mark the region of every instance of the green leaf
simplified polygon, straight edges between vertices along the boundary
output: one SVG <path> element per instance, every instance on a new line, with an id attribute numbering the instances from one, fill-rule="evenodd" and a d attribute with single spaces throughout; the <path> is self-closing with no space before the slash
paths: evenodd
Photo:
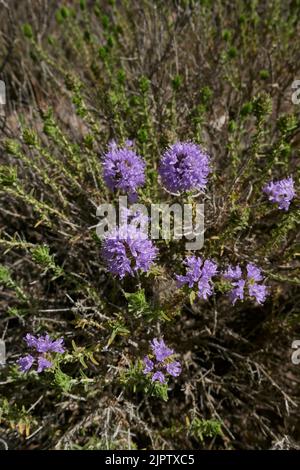
<path id="1" fill-rule="evenodd" d="M 209 420 L 200 419 L 198 418 L 194 418 L 190 426 L 190 431 L 193 437 L 194 437 L 202 443 L 203 442 L 205 437 L 214 438 L 212 437 L 221 436 L 222 434 L 221 423 L 218 421 L 213 419 Z"/>
<path id="2" fill-rule="evenodd" d="M 72 386 L 72 378 L 60 370 L 60 368 L 56 368 L 54 378 L 55 384 L 59 386 L 64 392 L 69 392 Z"/>

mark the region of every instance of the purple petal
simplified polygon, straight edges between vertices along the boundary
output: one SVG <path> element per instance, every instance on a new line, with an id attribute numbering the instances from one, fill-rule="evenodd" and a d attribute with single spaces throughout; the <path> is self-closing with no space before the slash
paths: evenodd
<path id="1" fill-rule="evenodd" d="M 159 371 L 158 371 L 154 373 L 151 380 L 153 381 L 151 382 L 158 381 L 162 383 L 166 383 L 165 377 L 163 373 Z"/>
<path id="2" fill-rule="evenodd" d="M 176 361 L 166 364 L 166 369 L 169 374 L 175 377 L 179 376 L 181 374 L 182 368 L 180 362 Z"/>
<path id="3" fill-rule="evenodd" d="M 232 283 L 233 286 L 235 286 L 234 289 L 231 290 L 229 294 L 229 296 L 233 305 L 235 304 L 238 299 L 241 300 L 245 299 L 244 298 L 244 294 L 245 280 L 241 279 L 237 281 Z"/>
<path id="4" fill-rule="evenodd" d="M 38 367 L 37 372 L 40 373 L 45 369 L 47 368 L 51 368 L 53 365 L 54 364 L 42 356 L 41 355 L 38 359 Z"/>
<path id="5" fill-rule="evenodd" d="M 211 282 L 210 279 L 208 279 L 204 277 L 203 279 L 202 277 L 198 283 L 198 297 L 203 299 L 206 300 L 212 295 L 213 291 L 213 287 Z"/>
<path id="6" fill-rule="evenodd" d="M 258 303 L 259 304 L 263 304 L 266 299 L 268 293 L 268 289 L 267 286 L 263 285 L 261 285 L 254 283 L 256 284 L 251 284 L 248 286 L 249 294 L 250 297 L 254 297 Z"/>
<path id="7" fill-rule="evenodd" d="M 27 335 L 26 333 L 25 339 L 24 337 L 26 344 L 27 342 L 27 346 L 31 348 L 36 348 L 37 344 L 38 338 L 34 336 L 33 335 L 28 333 Z"/>
<path id="8" fill-rule="evenodd" d="M 166 346 L 163 339 L 159 340 L 155 338 L 150 344 L 157 361 L 159 362 L 163 362 L 166 358 L 173 354 L 174 354 L 174 350 L 171 349 Z"/>
<path id="9" fill-rule="evenodd" d="M 29 370 L 32 366 L 34 362 L 34 357 L 30 355 L 26 355 L 26 356 L 19 358 L 19 360 L 17 362 L 22 372 L 25 372 Z"/>
<path id="10" fill-rule="evenodd" d="M 258 282 L 262 280 L 263 280 L 263 276 L 262 276 L 260 268 L 259 268 L 255 265 L 252 263 L 248 263 L 246 267 L 247 271 L 247 276 L 249 280 Z"/>
<path id="11" fill-rule="evenodd" d="M 63 337 L 51 342 L 50 349 L 50 351 L 58 353 L 64 353 L 65 351 L 65 349 L 63 345 L 64 341 Z"/>
<path id="12" fill-rule="evenodd" d="M 146 374 L 152 371 L 154 367 L 154 362 L 147 356 L 145 356 L 144 359 L 145 369 L 144 367 L 143 373 Z"/>

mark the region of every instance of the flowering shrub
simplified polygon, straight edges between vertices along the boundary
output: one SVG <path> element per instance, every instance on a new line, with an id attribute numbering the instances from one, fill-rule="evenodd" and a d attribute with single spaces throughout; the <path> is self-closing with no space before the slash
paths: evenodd
<path id="1" fill-rule="evenodd" d="M 297 441 L 299 394 L 295 367 L 290 360 L 290 346 L 299 333 L 299 134 L 300 124 L 299 107 L 291 101 L 292 81 L 300 76 L 299 52 L 291 40 L 299 36 L 299 2 L 293 0 L 270 2 L 224 2 L 181 0 L 175 2 L 53 1 L 49 9 L 41 2 L 5 2 L 0 19 L 4 61 L 0 68 L 7 87 L 7 105 L 1 110 L 0 171 L 1 225 L 0 238 L 1 259 L 0 272 L 1 309 L 0 318 L 0 408 L 1 436 L 15 449 L 268 449 L 287 438 Z M 204 205 L 204 246 L 188 250 L 184 239 L 175 236 L 176 209 L 188 206 L 194 221 L 198 205 Z M 137 205 L 169 207 L 170 237 L 153 236 L 150 230 L 142 230 L 144 213 Z M 118 209 L 119 196 L 128 196 L 127 225 L 122 218 L 100 238 L 96 229 L 103 220 L 96 210 L 101 205 Z"/>

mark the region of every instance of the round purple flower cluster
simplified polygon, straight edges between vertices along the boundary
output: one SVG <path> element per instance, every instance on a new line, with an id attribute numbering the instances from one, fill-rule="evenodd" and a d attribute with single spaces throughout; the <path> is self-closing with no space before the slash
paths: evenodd
<path id="1" fill-rule="evenodd" d="M 177 142 L 166 151 L 162 157 L 160 164 L 159 171 L 163 184 L 167 190 L 173 193 L 182 192 L 193 190 L 203 190 L 207 183 L 207 179 L 210 172 L 209 157 L 207 153 L 197 144 L 189 142 Z"/>
<path id="2" fill-rule="evenodd" d="M 135 152 L 132 148 L 132 142 L 127 141 L 125 146 L 120 149 L 114 141 L 109 144 L 109 151 L 104 155 L 103 168 L 103 177 L 108 187 L 112 190 L 119 190 L 127 193 L 131 202 L 135 201 L 137 197 L 137 189 L 145 184 L 145 163 L 141 157 L 135 153 Z"/>
<path id="3" fill-rule="evenodd" d="M 151 240 L 147 238 L 147 235 L 133 223 L 130 223 L 119 227 L 106 234 L 102 246 L 102 256 L 106 263 L 108 270 L 114 275 L 118 276 L 122 279 L 127 274 L 133 275 L 138 271 L 147 272 L 153 263 L 158 253 L 158 249 L 153 244 Z"/>
<path id="4" fill-rule="evenodd" d="M 270 201 L 278 204 L 278 209 L 287 211 L 289 208 L 291 202 L 295 196 L 294 184 L 293 177 L 288 178 L 284 179 L 274 182 L 270 182 L 262 189 L 268 196 Z"/>
<path id="5" fill-rule="evenodd" d="M 166 346 L 163 339 L 159 340 L 155 338 L 150 344 L 153 354 L 144 357 L 144 365 L 145 367 L 143 371 L 144 375 L 152 374 L 151 379 L 152 383 L 153 382 L 157 381 L 161 383 L 166 383 L 166 374 L 176 377 L 180 375 L 182 369 L 179 361 L 174 361 L 172 357 L 174 355 L 174 351 Z"/>
<path id="6" fill-rule="evenodd" d="M 38 374 L 47 368 L 51 368 L 53 364 L 49 359 L 49 353 L 59 353 L 61 354 L 65 352 L 64 345 L 63 347 L 64 339 L 60 338 L 56 340 L 52 340 L 48 334 L 37 336 L 36 337 L 28 333 L 25 337 L 25 341 L 28 347 L 35 350 L 34 352 L 35 356 L 29 354 L 20 358 L 17 362 L 22 372 L 27 372 L 33 365 L 37 360 L 37 370 Z"/>
<path id="7" fill-rule="evenodd" d="M 190 256 L 185 259 L 184 263 L 187 267 L 186 275 L 175 275 L 178 283 L 178 287 L 182 287 L 183 285 L 187 284 L 189 288 L 193 288 L 196 283 L 198 287 L 198 297 L 206 300 L 206 299 L 212 295 L 213 291 L 213 286 L 212 277 L 217 274 L 217 267 L 216 263 L 208 259 L 204 261 L 200 257 Z"/>
<path id="8" fill-rule="evenodd" d="M 231 281 L 232 289 L 229 294 L 232 304 L 234 304 L 238 300 L 244 300 L 245 290 L 247 289 L 249 297 L 255 299 L 258 304 L 263 304 L 266 299 L 268 292 L 268 287 L 260 283 L 264 280 L 261 271 L 261 269 L 252 263 L 248 263 L 246 267 L 247 274 L 245 279 L 242 278 L 242 271 L 239 265 L 235 267 L 229 266 L 223 274 L 225 279 Z"/>

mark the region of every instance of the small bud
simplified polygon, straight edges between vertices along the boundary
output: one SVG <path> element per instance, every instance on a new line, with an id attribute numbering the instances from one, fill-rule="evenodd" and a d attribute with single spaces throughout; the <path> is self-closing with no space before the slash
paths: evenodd
<path id="1" fill-rule="evenodd" d="M 0 185 L 5 186 L 11 186 L 16 182 L 17 178 L 17 172 L 16 168 L 12 167 L 0 166 Z"/>
<path id="2" fill-rule="evenodd" d="M 38 143 L 38 139 L 37 135 L 34 130 L 27 128 L 23 130 L 23 137 L 24 143 L 30 146 L 36 146 Z"/>
<path id="3" fill-rule="evenodd" d="M 135 96 L 131 96 L 133 97 L 130 97 L 130 106 L 137 106 L 140 104 L 140 100 L 139 97 Z"/>
<path id="4" fill-rule="evenodd" d="M 231 134 L 232 133 L 237 129 L 237 125 L 235 121 L 234 120 L 230 120 L 228 124 L 228 130 Z"/>
<path id="5" fill-rule="evenodd" d="M 267 80 L 270 76 L 269 71 L 264 69 L 262 69 L 261 71 L 260 69 L 259 75 L 260 79 L 265 80 Z"/>
<path id="6" fill-rule="evenodd" d="M 211 88 L 207 86 L 204 86 L 200 91 L 200 95 L 201 103 L 206 104 L 204 105 L 208 104 L 213 95 L 213 92 Z"/>
<path id="7" fill-rule="evenodd" d="M 271 113 L 272 111 L 272 98 L 267 93 L 263 92 L 253 100 L 253 112 L 257 119 L 261 119 L 263 117 Z"/>
<path id="8" fill-rule="evenodd" d="M 146 129 L 143 128 L 139 129 L 139 130 L 137 134 L 138 139 L 140 143 L 145 143 L 147 141 L 148 137 L 148 133 Z"/>
<path id="9" fill-rule="evenodd" d="M 253 110 L 253 106 L 251 102 L 247 102 L 249 103 L 246 103 L 242 106 L 241 111 L 241 116 L 245 117 L 246 116 L 251 114 Z"/>
<path id="10" fill-rule="evenodd" d="M 122 69 L 120 69 L 117 73 L 117 79 L 119 83 L 120 84 L 124 84 L 126 80 L 126 74 L 124 70 Z"/>
<path id="11" fill-rule="evenodd" d="M 70 73 L 69 72 L 66 76 L 65 80 L 65 84 L 68 90 L 73 91 L 77 91 L 81 88 L 81 84 L 79 80 L 73 75 Z"/>
<path id="12" fill-rule="evenodd" d="M 7 286 L 11 284 L 12 280 L 10 270 L 6 266 L 2 265 L 0 265 L 0 285 L 2 285 Z"/>
<path id="13" fill-rule="evenodd" d="M 70 13 L 69 9 L 68 8 L 63 6 L 64 7 L 61 7 L 60 11 L 62 18 L 66 19 L 67 18 L 69 17 Z"/>
<path id="14" fill-rule="evenodd" d="M 172 80 L 172 87 L 174 91 L 178 91 L 181 86 L 183 82 L 183 80 L 182 76 L 181 76 L 177 74 L 177 75 L 174 76 Z"/>
<path id="15" fill-rule="evenodd" d="M 99 46 L 98 52 L 100 59 L 104 61 L 105 60 L 106 60 L 108 54 L 107 52 L 107 48 L 105 46 L 101 46 L 100 48 Z"/>
<path id="16" fill-rule="evenodd" d="M 87 148 L 91 149 L 93 148 L 94 136 L 92 134 L 88 134 L 84 136 L 84 143 Z"/>
<path id="17" fill-rule="evenodd" d="M 224 31 L 223 29 L 222 36 L 223 40 L 227 42 L 231 39 L 232 34 L 230 30 L 226 29 Z"/>
<path id="18" fill-rule="evenodd" d="M 227 56 L 229 59 L 233 59 L 237 57 L 238 53 L 237 54 L 237 49 L 233 46 L 232 46 L 228 49 Z"/>
<path id="19" fill-rule="evenodd" d="M 26 23 L 22 27 L 23 33 L 26 38 L 31 39 L 33 38 L 33 33 L 31 25 Z"/>
<path id="20" fill-rule="evenodd" d="M 18 154 L 20 150 L 20 144 L 15 140 L 11 139 L 7 139 L 6 141 L 5 139 L 4 146 L 5 148 L 8 153 L 14 155 L 18 155 Z"/>
<path id="21" fill-rule="evenodd" d="M 54 125 L 49 122 L 47 122 L 44 124 L 43 131 L 46 135 L 54 137 L 56 134 L 56 129 Z"/>
<path id="22" fill-rule="evenodd" d="M 47 37 L 48 44 L 50 45 L 54 45 L 55 43 L 54 37 L 50 35 Z"/>
<path id="23" fill-rule="evenodd" d="M 291 155 L 292 149 L 290 145 L 288 144 L 283 144 L 280 148 L 280 152 L 283 157 L 289 157 Z"/>
<path id="24" fill-rule="evenodd" d="M 55 18 L 57 23 L 59 24 L 63 23 L 64 19 L 62 15 L 61 10 L 57 10 L 55 13 Z"/>
<path id="25" fill-rule="evenodd" d="M 142 93 L 146 93 L 149 90 L 150 86 L 150 81 L 147 77 L 143 76 L 142 76 L 139 81 L 139 87 Z"/>
<path id="26" fill-rule="evenodd" d="M 108 16 L 107 15 L 103 15 L 101 18 L 102 25 L 104 30 L 106 30 L 110 27 L 109 26 L 110 21 Z"/>
<path id="27" fill-rule="evenodd" d="M 281 133 L 284 134 L 290 133 L 297 129 L 298 125 L 298 121 L 297 117 L 293 114 L 288 114 L 280 117 L 277 122 L 277 126 Z"/>
<path id="28" fill-rule="evenodd" d="M 111 48 L 110 49 L 114 46 L 115 41 L 114 43 L 114 38 L 111 36 L 109 36 L 107 40 L 107 48 Z"/>

